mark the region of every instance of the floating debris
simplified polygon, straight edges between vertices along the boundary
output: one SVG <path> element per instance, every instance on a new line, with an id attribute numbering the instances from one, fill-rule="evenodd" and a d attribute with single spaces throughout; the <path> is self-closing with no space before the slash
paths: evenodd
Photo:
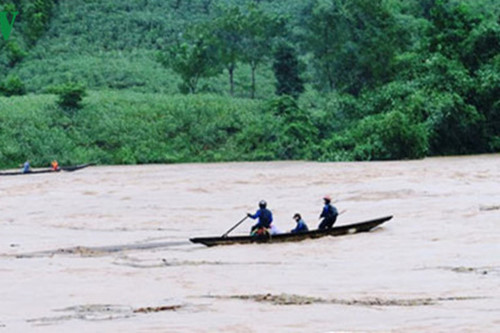
<path id="1" fill-rule="evenodd" d="M 72 248 L 62 249 L 56 250 L 54 254 L 66 254 L 79 255 L 83 257 L 89 257 L 102 256 L 106 254 L 105 252 L 90 248 L 88 247 L 79 246 Z"/>
<path id="2" fill-rule="evenodd" d="M 457 273 L 471 273 L 483 275 L 488 275 L 489 273 L 493 273 L 500 274 L 500 267 L 489 266 L 487 267 L 469 267 L 459 266 L 457 267 L 439 267 L 442 269 L 451 271 Z"/>
<path id="3" fill-rule="evenodd" d="M 133 315 L 131 307 L 125 306 L 106 304 L 90 304 L 86 305 L 82 305 L 70 307 L 62 309 L 53 310 L 59 312 L 66 312 L 70 314 L 57 316 L 37 318 L 27 320 L 27 322 L 39 325 L 48 325 L 55 324 L 62 321 L 76 320 L 93 321 L 99 321 L 120 319 L 127 318 Z"/>
<path id="4" fill-rule="evenodd" d="M 147 313 L 154 312 L 171 311 L 175 311 L 180 308 L 181 308 L 181 305 L 170 305 L 172 306 L 168 306 L 148 307 L 144 307 L 136 309 L 133 310 L 134 313 Z"/>
<path id="5" fill-rule="evenodd" d="M 183 260 L 175 260 L 177 259 L 168 260 L 164 258 L 160 260 L 141 260 L 127 258 L 120 258 L 112 263 L 115 265 L 123 266 L 146 269 L 153 268 L 167 267 L 188 266 L 211 266 L 234 265 L 246 265 L 250 264 L 255 265 L 277 265 L 283 263 L 269 262 L 233 262 L 213 261 L 199 260 L 201 261 Z"/>
<path id="6" fill-rule="evenodd" d="M 251 300 L 257 302 L 267 302 L 276 305 L 299 305 L 322 304 L 333 304 L 355 306 L 403 306 L 407 307 L 412 306 L 423 306 L 434 305 L 440 302 L 447 301 L 461 301 L 481 298 L 483 297 L 449 297 L 427 298 L 403 299 L 384 299 L 379 297 L 355 299 L 338 299 L 334 298 L 330 299 L 289 294 L 281 294 L 277 295 L 269 294 L 257 294 L 253 295 L 242 295 L 220 296 L 205 296 L 210 298 L 225 299 L 230 299 Z"/>
<path id="7" fill-rule="evenodd" d="M 130 306 L 105 304 L 88 304 L 69 307 L 68 308 L 53 310 L 56 312 L 65 312 L 68 314 L 55 316 L 32 319 L 26 321 L 35 325 L 51 325 L 59 323 L 63 321 L 75 320 L 92 321 L 101 321 L 122 319 L 132 317 L 139 313 L 145 314 L 150 313 L 166 311 L 175 311 L 181 308 L 181 305 L 170 305 L 151 307 L 140 307 L 135 309 Z"/>
<path id="8" fill-rule="evenodd" d="M 253 300 L 259 302 L 268 302 L 277 305 L 304 305 L 320 303 L 327 303 L 327 301 L 323 299 L 314 297 L 303 296 L 290 294 L 284 294 L 276 295 L 268 294 L 262 295 L 239 295 L 229 296 L 229 298 L 234 299 Z"/>
<path id="9" fill-rule="evenodd" d="M 481 211 L 485 211 L 500 210 L 500 205 L 491 205 L 489 206 L 480 206 L 479 209 Z"/>

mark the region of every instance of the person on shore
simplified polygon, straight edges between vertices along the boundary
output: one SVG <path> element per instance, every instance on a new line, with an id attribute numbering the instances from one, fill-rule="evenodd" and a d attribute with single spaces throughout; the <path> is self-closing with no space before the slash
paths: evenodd
<path id="1" fill-rule="evenodd" d="M 331 204 L 331 199 L 328 195 L 323 198 L 324 202 L 324 206 L 322 211 L 320 217 L 322 220 L 318 227 L 320 230 L 332 228 L 337 219 L 338 213 L 337 208 L 332 205 Z"/>
<path id="2" fill-rule="evenodd" d="M 308 228 L 306 224 L 299 213 L 296 213 L 293 217 L 293 218 L 296 222 L 296 226 L 292 231 L 291 229 L 291 233 L 295 233 L 306 232 L 308 231 Z"/>
<path id="3" fill-rule="evenodd" d="M 271 211 L 267 209 L 267 203 L 264 199 L 259 202 L 259 208 L 255 214 L 247 213 L 247 216 L 253 219 L 258 219 L 258 222 L 252 226 L 251 231 L 251 235 L 260 235 L 264 234 L 269 233 L 269 229 L 271 229 L 271 225 L 273 221 L 273 217 Z"/>
<path id="4" fill-rule="evenodd" d="M 55 171 L 59 171 L 59 165 L 57 161 L 58 160 L 53 160 L 51 163 L 52 170 Z"/>
<path id="5" fill-rule="evenodd" d="M 31 172 L 30 163 L 30 161 L 28 160 L 23 164 L 22 171 L 23 173 L 27 173 Z"/>

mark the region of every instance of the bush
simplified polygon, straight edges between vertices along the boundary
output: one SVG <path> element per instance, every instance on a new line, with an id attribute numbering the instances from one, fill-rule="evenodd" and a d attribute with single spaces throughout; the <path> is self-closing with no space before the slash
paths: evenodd
<path id="1" fill-rule="evenodd" d="M 276 98 L 269 103 L 268 110 L 278 118 L 280 122 L 280 129 L 277 156 L 280 159 L 309 159 L 313 156 L 315 148 L 315 144 L 318 140 L 318 130 L 312 122 L 308 113 L 299 107 L 295 99 L 285 94 L 284 96 Z"/>
<path id="2" fill-rule="evenodd" d="M 82 108 L 81 102 L 86 94 L 86 89 L 84 85 L 80 83 L 70 82 L 63 85 L 58 86 L 50 88 L 49 91 L 59 96 L 57 103 L 61 108 L 73 110 Z"/>
<path id="3" fill-rule="evenodd" d="M 427 152 L 428 148 L 428 134 L 424 124 L 416 124 L 411 122 L 406 115 L 398 111 L 388 112 L 390 113 L 366 117 L 350 132 L 356 145 L 353 152 L 354 159 L 359 160 L 385 160 L 423 158 Z"/>
<path id="4" fill-rule="evenodd" d="M 55 118 L 60 116 L 53 102 L 53 97 L 49 96 L 38 96 L 31 95 L 20 97 L 15 96 L 8 98 L 0 97 L 0 149 L 2 153 L 0 155 L 0 165 L 7 167 L 15 167 L 27 159 L 31 160 L 33 166 L 48 166 L 51 160 L 56 159 L 62 164 L 67 164 L 72 158 L 72 152 L 75 147 L 72 141 L 64 130 L 54 125 Z"/>
<path id="5" fill-rule="evenodd" d="M 9 41 L 6 45 L 8 64 L 9 67 L 13 67 L 18 63 L 24 59 L 28 54 L 16 41 Z"/>
<path id="6" fill-rule="evenodd" d="M 484 152 L 487 146 L 483 131 L 484 131 L 484 116 L 472 105 L 465 102 L 462 97 L 457 94 L 440 93 L 428 96 L 429 117 L 426 122 L 430 131 L 430 152 L 437 155 L 452 154 L 462 154 L 476 152 Z"/>
<path id="7" fill-rule="evenodd" d="M 490 137 L 489 147 L 490 151 L 495 152 L 500 152 L 500 136 L 495 136 L 491 138 Z"/>
<path id="8" fill-rule="evenodd" d="M 0 93 L 1 93 L 6 96 L 23 95 L 26 93 L 26 89 L 24 84 L 19 77 L 15 75 L 12 75 L 7 77 L 7 78 L 4 82 L 0 83 Z"/>
<path id="9" fill-rule="evenodd" d="M 319 155 L 318 159 L 321 161 L 340 161 L 353 160 L 353 152 L 356 146 L 356 145 L 352 136 L 338 134 L 334 134 L 328 139 L 322 141 L 319 150 Z"/>

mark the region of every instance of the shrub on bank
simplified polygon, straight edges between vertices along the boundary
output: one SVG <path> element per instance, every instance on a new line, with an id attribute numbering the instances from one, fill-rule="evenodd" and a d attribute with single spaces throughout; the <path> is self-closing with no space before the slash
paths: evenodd
<path id="1" fill-rule="evenodd" d="M 422 124 L 416 124 L 411 122 L 406 115 L 398 111 L 389 112 L 389 113 L 366 117 L 354 128 L 350 134 L 356 143 L 353 152 L 353 158 L 356 160 L 386 160 L 423 158 L 427 152 L 428 148 L 428 135 L 426 127 Z"/>

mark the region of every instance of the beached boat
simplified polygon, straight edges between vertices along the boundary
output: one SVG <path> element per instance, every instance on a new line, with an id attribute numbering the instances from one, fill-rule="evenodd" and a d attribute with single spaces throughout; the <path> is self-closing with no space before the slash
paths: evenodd
<path id="1" fill-rule="evenodd" d="M 387 216 L 363 222 L 341 226 L 335 227 L 331 229 L 319 230 L 312 230 L 307 232 L 297 233 L 286 233 L 269 236 L 231 236 L 203 237 L 191 238 L 189 241 L 209 246 L 239 244 L 256 243 L 273 243 L 280 242 L 301 241 L 301 240 L 318 238 L 326 236 L 339 236 L 352 234 L 362 232 L 367 232 L 387 221 L 393 217 L 391 216 Z"/>
<path id="2" fill-rule="evenodd" d="M 29 172 L 25 173 L 21 171 L 13 172 L 0 172 L 0 176 L 6 176 L 27 175 L 37 174 L 48 173 L 56 173 L 62 171 L 72 172 L 75 171 L 85 168 L 89 166 L 94 165 L 94 163 L 88 163 L 86 164 L 77 165 L 71 166 L 65 166 L 61 167 L 57 170 L 51 169 L 53 168 L 45 169 L 40 169 L 32 170 Z"/>

